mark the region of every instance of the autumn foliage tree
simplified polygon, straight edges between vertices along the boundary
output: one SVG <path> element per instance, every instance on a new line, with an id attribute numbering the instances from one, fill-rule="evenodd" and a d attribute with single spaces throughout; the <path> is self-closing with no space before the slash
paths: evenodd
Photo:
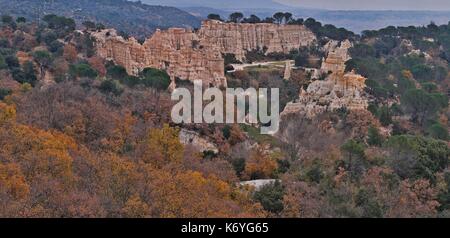
<path id="1" fill-rule="evenodd" d="M 271 178 L 274 174 L 275 171 L 278 167 L 276 160 L 272 158 L 266 151 L 264 151 L 263 147 L 256 147 L 252 152 L 250 156 L 246 162 L 244 173 L 246 178 L 253 179 L 260 179 Z"/>
<path id="2" fill-rule="evenodd" d="M 63 55 L 66 60 L 70 62 L 74 62 L 77 58 L 78 54 L 76 48 L 76 47 L 71 44 L 66 44 L 64 47 Z"/>
<path id="3" fill-rule="evenodd" d="M 27 183 L 25 178 L 19 166 L 15 163 L 10 163 L 6 164 L 0 164 L 0 197 L 4 198 L 5 197 L 16 200 L 24 199 L 29 195 L 30 191 L 30 187 Z"/>
<path id="4" fill-rule="evenodd" d="M 230 185 L 214 177 L 205 177 L 197 172 L 190 171 L 173 174 L 162 171 L 155 174 L 155 179 L 152 183 L 152 192 L 154 211 L 154 215 L 158 217 L 180 218 L 197 217 L 225 217 L 234 216 L 238 217 L 257 216 L 260 212 L 259 207 L 249 203 L 247 199 L 242 200 L 233 198 L 238 191 L 234 190 Z M 237 206 L 246 208 L 242 210 L 233 208 Z"/>
<path id="5" fill-rule="evenodd" d="M 144 160 L 158 167 L 161 167 L 168 164 L 173 163 L 180 163 L 183 157 L 183 152 L 184 148 L 179 139 L 179 133 L 178 129 L 169 127 L 166 123 L 161 129 L 151 129 L 149 133 L 148 142 L 148 152 Z"/>

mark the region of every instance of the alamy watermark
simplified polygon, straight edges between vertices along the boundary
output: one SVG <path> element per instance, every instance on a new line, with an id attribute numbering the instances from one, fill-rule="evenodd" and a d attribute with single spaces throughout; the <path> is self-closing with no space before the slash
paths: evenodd
<path id="1" fill-rule="evenodd" d="M 241 88 L 226 88 L 225 93 L 217 88 L 208 88 L 203 92 L 202 81 L 196 80 L 194 83 L 194 93 L 193 98 L 189 90 L 185 88 L 177 88 L 172 92 L 171 99 L 179 102 L 172 108 L 171 115 L 173 123 L 224 123 L 228 124 L 239 123 L 259 124 L 261 134 L 275 134 L 279 128 L 279 88 L 270 88 L 270 112 L 268 106 L 269 96 L 267 88 L 260 88 L 257 90 L 254 88 L 249 88 L 245 90 Z M 208 101 L 207 105 L 203 106 L 204 101 Z M 248 100 L 248 110 L 246 108 Z"/>

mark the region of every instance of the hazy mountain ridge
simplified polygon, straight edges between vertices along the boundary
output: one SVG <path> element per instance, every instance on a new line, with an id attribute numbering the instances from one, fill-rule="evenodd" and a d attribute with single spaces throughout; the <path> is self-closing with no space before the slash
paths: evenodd
<path id="1" fill-rule="evenodd" d="M 431 22 L 435 22 L 437 24 L 447 24 L 450 19 L 450 11 L 441 11 L 443 12 L 435 11 L 319 11 L 311 16 L 324 23 L 332 24 L 340 27 L 344 27 L 358 33 L 364 30 L 374 30 L 383 28 L 390 25 L 395 26 L 408 26 L 412 25 L 417 26 L 427 25 Z M 305 16 L 309 15 L 307 11 L 295 13 Z"/>
<path id="2" fill-rule="evenodd" d="M 408 26 L 412 25 L 417 26 L 427 25 L 431 22 L 435 22 L 437 24 L 447 24 L 450 19 L 450 11 L 357 11 L 331 10 L 309 9 L 292 8 L 286 11 L 292 12 L 295 17 L 301 17 L 305 19 L 311 17 L 325 24 L 332 24 L 338 27 L 343 27 L 356 33 L 359 33 L 365 30 L 375 30 L 383 28 L 390 25 L 395 26 Z M 209 13 L 213 13 L 220 14 L 225 19 L 236 10 L 228 9 L 219 9 L 203 7 L 183 7 L 182 9 L 190 13 L 200 17 L 206 18 Z M 278 9 L 269 9 L 255 8 L 253 9 L 242 9 L 240 12 L 247 16 L 254 14 L 262 18 L 272 16 Z"/>
<path id="3" fill-rule="evenodd" d="M 364 30 L 370 30 L 379 29 L 389 25 L 400 26 L 406 26 L 413 25 L 417 26 L 426 25 L 432 21 L 438 24 L 446 24 L 450 19 L 450 11 L 354 11 L 307 9 L 286 6 L 270 0 L 258 1 L 227 1 L 225 5 L 224 1 L 185 0 L 181 1 L 144 0 L 140 2 L 135 2 L 123 0 L 79 0 L 75 1 L 65 0 L 0 0 L 0 13 L 18 16 L 24 16 L 33 21 L 40 16 L 51 13 L 62 15 L 73 18 L 79 23 L 88 20 L 95 21 L 139 37 L 149 36 L 156 28 L 183 27 L 199 28 L 201 19 L 212 13 L 220 14 L 225 20 L 231 12 L 240 11 L 246 15 L 255 14 L 262 18 L 273 15 L 276 11 L 289 11 L 296 17 L 308 18 L 312 17 L 326 24 L 332 24 L 338 27 L 342 27 L 358 33 Z M 147 3 L 160 5 L 164 6 L 147 5 Z"/>
<path id="4" fill-rule="evenodd" d="M 156 5 L 160 5 L 180 7 L 205 7 L 221 9 L 236 9 L 255 8 L 256 5 L 260 8 L 273 9 L 286 9 L 293 8 L 271 0 L 248 0 L 244 1 L 238 0 L 229 0 L 225 1 L 221 0 L 142 0 L 142 2 L 149 4 Z"/>
<path id="5" fill-rule="evenodd" d="M 0 0 L 0 13 L 18 16 L 24 16 L 30 20 L 34 20 L 46 14 L 56 14 L 74 18 L 78 23 L 89 20 L 104 24 L 140 37 L 147 36 L 153 32 L 156 28 L 181 27 L 198 27 L 200 24 L 200 20 L 186 12 L 174 7 L 158 6 L 152 6 L 136 2 L 132 2 L 124 0 L 98 0 L 94 1 L 86 0 L 54 0 L 50 1 L 32 0 Z"/>

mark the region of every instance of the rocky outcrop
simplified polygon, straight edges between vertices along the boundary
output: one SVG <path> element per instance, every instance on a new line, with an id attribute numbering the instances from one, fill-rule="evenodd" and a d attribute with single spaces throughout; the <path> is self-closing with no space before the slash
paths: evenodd
<path id="1" fill-rule="evenodd" d="M 291 61 L 286 61 L 286 63 L 284 73 L 283 79 L 288 80 L 291 78 L 291 74 L 292 68 Z"/>
<path id="2" fill-rule="evenodd" d="M 260 179 L 262 180 L 258 180 L 244 181 L 239 183 L 241 187 L 242 186 L 247 186 L 251 187 L 255 189 L 255 191 L 260 191 L 261 189 L 262 188 L 267 185 L 275 184 L 276 182 L 280 182 L 281 184 L 281 180 L 271 179 Z"/>
<path id="3" fill-rule="evenodd" d="M 303 46 L 307 46 L 313 43 L 316 39 L 315 35 L 303 25 L 284 25 L 265 23 L 252 24 L 230 23 L 225 23 L 213 20 L 203 21 L 198 34 L 202 40 L 202 44 L 215 48 L 223 54 L 234 54 L 237 60 L 244 60 L 246 52 L 254 50 L 264 50 L 265 54 L 276 52 L 288 53 L 293 49 L 297 49 Z"/>
<path id="4" fill-rule="evenodd" d="M 368 106 L 368 102 L 364 95 L 365 82 L 366 78 L 354 72 L 354 71 L 345 73 L 345 62 L 350 59 L 348 49 L 353 45 L 348 41 L 343 41 L 340 45 L 333 42 L 327 44 L 328 55 L 322 64 L 320 71 L 329 75 L 323 80 L 316 80 L 311 83 L 306 90 L 301 89 L 300 95 L 298 101 L 289 103 L 284 110 L 282 115 L 300 112 L 310 118 L 326 111 L 331 111 L 343 108 L 350 110 L 365 110 Z"/>
<path id="5" fill-rule="evenodd" d="M 333 80 L 341 79 L 344 75 L 346 66 L 345 63 L 352 58 L 349 55 L 348 51 L 352 46 L 351 42 L 347 40 L 340 43 L 332 40 L 326 44 L 325 49 L 327 53 L 328 53 L 321 66 L 321 71 L 324 73 L 329 74 L 329 78 Z"/>
<path id="6" fill-rule="evenodd" d="M 210 142 L 206 139 L 201 137 L 197 132 L 191 131 L 184 129 L 182 129 L 179 134 L 179 138 L 181 143 L 185 145 L 190 145 L 197 149 L 201 152 L 206 152 L 211 151 L 215 153 L 219 153 L 217 146 Z"/>
<path id="7" fill-rule="evenodd" d="M 203 21 L 201 29 L 197 32 L 182 28 L 171 28 L 164 31 L 158 30 L 141 45 L 134 38 L 126 39 L 120 36 L 113 30 L 105 30 L 91 33 L 96 40 L 96 46 L 98 55 L 125 67 L 128 73 L 135 75 L 145 68 L 150 67 L 166 70 L 174 82 L 176 78 L 184 80 L 202 80 L 207 86 L 226 86 L 226 81 L 224 73 L 224 63 L 223 54 L 235 54 L 238 59 L 243 59 L 247 51 L 264 49 L 266 53 L 277 52 L 289 53 L 289 51 L 312 43 L 315 39 L 314 34 L 303 26 L 297 25 L 282 25 L 262 23 L 258 24 L 247 24 L 225 23 L 213 20 Z"/>
<path id="8" fill-rule="evenodd" d="M 179 28 L 172 28 L 166 31 L 157 31 L 141 45 L 133 38 L 126 40 L 120 36 L 118 36 L 114 30 L 106 30 L 92 34 L 97 40 L 97 52 L 99 56 L 113 61 L 117 64 L 124 66 L 129 74 L 136 75 L 145 68 L 150 67 L 166 70 L 171 77 L 173 82 L 177 78 L 184 80 L 203 80 L 205 84 L 217 86 L 226 85 L 224 73 L 224 61 L 220 53 L 200 46 L 198 38 L 196 34 L 190 30 Z"/>

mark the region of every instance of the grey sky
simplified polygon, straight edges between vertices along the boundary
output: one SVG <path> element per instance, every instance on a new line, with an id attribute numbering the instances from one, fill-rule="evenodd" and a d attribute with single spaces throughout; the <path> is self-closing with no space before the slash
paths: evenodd
<path id="1" fill-rule="evenodd" d="M 301 7 L 340 10 L 450 10 L 450 0 L 275 0 L 276 1 L 288 5 L 296 6 Z"/>

